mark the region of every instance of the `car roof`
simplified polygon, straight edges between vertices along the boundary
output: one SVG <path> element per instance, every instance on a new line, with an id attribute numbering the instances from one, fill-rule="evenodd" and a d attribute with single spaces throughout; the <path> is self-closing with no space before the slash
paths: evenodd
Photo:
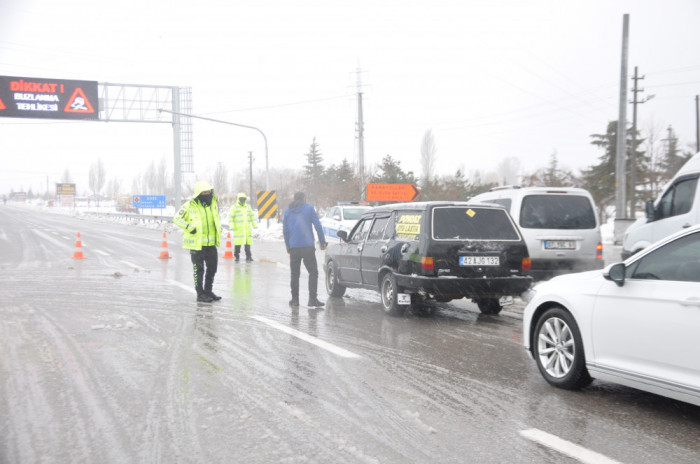
<path id="1" fill-rule="evenodd" d="M 464 206 L 485 207 L 483 206 L 495 207 L 503 209 L 501 205 L 493 204 L 488 204 L 466 201 L 427 201 L 423 202 L 395 203 L 373 207 L 371 211 L 364 213 L 365 215 L 386 212 L 390 212 L 398 210 L 409 210 L 422 211 L 434 206 Z"/>

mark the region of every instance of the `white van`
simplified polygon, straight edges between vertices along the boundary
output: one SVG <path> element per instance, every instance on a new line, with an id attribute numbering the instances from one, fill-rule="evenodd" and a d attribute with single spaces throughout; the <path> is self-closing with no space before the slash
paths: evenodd
<path id="1" fill-rule="evenodd" d="M 658 240 L 682 229 L 700 223 L 700 202 L 698 198 L 700 192 L 697 188 L 698 180 L 700 173 L 700 151 L 686 162 L 666 186 L 655 202 L 649 199 L 646 203 L 646 217 L 639 219 L 628 227 L 624 235 L 623 242 L 622 258 L 625 259 L 650 245 Z"/>
<path id="2" fill-rule="evenodd" d="M 603 268 L 602 254 L 603 250 L 600 228 L 592 196 L 585 189 L 564 187 L 559 188 L 507 186 L 494 188 L 485 193 L 475 196 L 470 200 L 500 204 L 507 209 L 520 228 L 526 242 L 531 260 L 531 271 L 525 272 L 538 280 L 547 279 L 555 275 Z"/>

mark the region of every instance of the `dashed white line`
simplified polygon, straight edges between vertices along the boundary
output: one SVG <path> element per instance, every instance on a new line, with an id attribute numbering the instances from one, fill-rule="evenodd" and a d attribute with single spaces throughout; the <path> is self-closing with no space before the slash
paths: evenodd
<path id="1" fill-rule="evenodd" d="M 133 269 L 137 269 L 140 271 L 146 270 L 143 267 L 138 265 L 124 260 L 120 260 L 120 262 L 126 265 L 135 268 Z"/>
<path id="2" fill-rule="evenodd" d="M 620 464 L 620 462 L 609 458 L 603 455 L 558 437 L 537 429 L 522 430 L 519 432 L 521 436 L 555 450 L 581 462 L 587 464 Z"/>
<path id="3" fill-rule="evenodd" d="M 187 291 L 194 293 L 196 293 L 196 290 L 191 286 L 186 285 L 180 282 L 174 280 L 166 279 L 167 282 L 171 284 L 179 287 Z"/>
<path id="4" fill-rule="evenodd" d="M 97 249 L 95 250 L 91 250 L 94 251 L 94 252 L 104 256 L 110 256 L 110 254 L 101 250 L 97 250 Z"/>
<path id="5" fill-rule="evenodd" d="M 361 358 L 361 356 L 349 351 L 299 331 L 261 316 L 250 316 L 254 319 L 264 323 L 276 329 L 298 338 L 321 348 L 339 356 L 347 358 Z"/>

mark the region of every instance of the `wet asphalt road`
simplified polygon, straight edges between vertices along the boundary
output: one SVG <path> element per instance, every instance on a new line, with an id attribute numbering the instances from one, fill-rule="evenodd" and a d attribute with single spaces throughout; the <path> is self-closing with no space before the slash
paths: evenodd
<path id="1" fill-rule="evenodd" d="M 214 289 L 224 300 L 211 304 L 195 303 L 189 255 L 180 248 L 178 231 L 167 235 L 170 259 L 160 260 L 162 230 L 84 220 L 7 206 L 0 211 L 0 463 L 74 462 L 421 463 L 565 463 L 569 462 L 696 463 L 700 460 L 700 408 L 600 381 L 580 392 L 559 391 L 547 385 L 521 346 L 521 303 L 505 309 L 499 316 L 481 316 L 474 305 L 464 300 L 441 305 L 434 316 L 385 317 L 375 293 L 350 289 L 344 299 L 328 300 L 326 310 L 289 309 L 289 270 L 282 242 L 254 242 L 254 264 L 221 260 Z M 569 441 L 575 458 L 553 448 L 557 438 Z M 84 260 L 73 260 L 77 232 L 81 232 Z M 306 273 L 302 271 L 302 302 L 305 298 Z M 531 437 L 543 435 L 556 438 L 539 442 Z"/>

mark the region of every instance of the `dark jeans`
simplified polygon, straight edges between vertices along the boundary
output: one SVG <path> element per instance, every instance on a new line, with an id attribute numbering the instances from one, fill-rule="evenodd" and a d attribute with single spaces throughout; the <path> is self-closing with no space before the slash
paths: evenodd
<path id="1" fill-rule="evenodd" d="M 313 299 L 317 298 L 318 273 L 317 262 L 315 254 L 315 247 L 302 247 L 300 248 L 290 248 L 290 255 L 291 281 L 291 287 L 292 299 L 298 301 L 299 299 L 299 282 L 301 266 L 302 260 L 306 269 L 309 274 L 308 283 L 308 287 L 309 299 Z"/>
<path id="2" fill-rule="evenodd" d="M 215 275 L 217 271 L 218 263 L 218 252 L 216 246 L 205 246 L 200 250 L 190 250 L 191 258 L 193 265 L 194 282 L 197 295 L 201 295 L 202 293 L 211 292 Z"/>

